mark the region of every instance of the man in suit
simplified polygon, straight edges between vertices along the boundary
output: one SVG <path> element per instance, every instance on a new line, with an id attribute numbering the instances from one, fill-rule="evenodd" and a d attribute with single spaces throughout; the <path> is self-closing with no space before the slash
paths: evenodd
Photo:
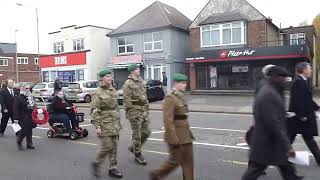
<path id="1" fill-rule="evenodd" d="M 10 78 L 7 82 L 7 87 L 3 89 L 0 93 L 1 99 L 0 97 L 1 109 L 2 117 L 1 121 L 0 130 L 0 136 L 3 136 L 8 122 L 9 118 L 11 118 L 12 124 L 14 122 L 12 117 L 13 115 L 13 105 L 15 96 L 19 95 L 17 91 L 13 89 L 14 83 L 15 82 L 11 79 Z"/>
<path id="2" fill-rule="evenodd" d="M 320 151 L 318 146 L 314 139 L 314 136 L 318 136 L 318 131 L 316 118 L 315 111 L 319 111 L 319 107 L 312 98 L 312 94 L 308 86 L 308 80 L 312 75 L 312 70 L 310 64 L 305 62 L 301 62 L 296 65 L 296 69 L 297 75 L 292 84 L 290 93 L 290 97 L 289 112 L 295 112 L 296 116 L 288 120 L 288 131 L 290 138 L 292 144 L 297 134 L 301 134 L 306 144 L 312 153 L 318 165 L 320 166 Z"/>
<path id="3" fill-rule="evenodd" d="M 297 176 L 294 165 L 289 162 L 287 158 L 295 156 L 295 152 L 292 147 L 287 135 L 285 114 L 286 115 L 284 100 L 284 93 L 286 78 L 288 75 L 287 71 L 278 66 L 272 66 L 269 71 L 270 78 L 268 82 L 262 86 L 256 95 L 255 99 L 253 112 L 255 121 L 253 131 L 250 149 L 249 162 L 247 171 L 243 174 L 242 180 L 256 180 L 269 165 L 278 166 L 280 172 L 284 180 L 300 180 L 304 177 Z"/>
<path id="4" fill-rule="evenodd" d="M 183 174 L 183 180 L 194 180 L 193 155 L 193 137 L 188 120 L 188 108 L 184 93 L 182 93 L 186 90 L 187 82 L 187 76 L 180 74 L 176 74 L 173 78 L 174 83 L 174 87 L 171 92 L 165 98 L 163 105 L 163 117 L 165 130 L 164 137 L 166 143 L 167 143 L 169 151 L 169 159 L 163 163 L 163 165 L 158 170 L 153 170 L 150 174 L 150 180 L 161 180 L 178 167 L 181 166 Z"/>

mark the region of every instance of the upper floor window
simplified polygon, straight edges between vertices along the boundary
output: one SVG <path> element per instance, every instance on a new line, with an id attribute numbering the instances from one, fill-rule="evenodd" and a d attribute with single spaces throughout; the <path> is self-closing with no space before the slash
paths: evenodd
<path id="1" fill-rule="evenodd" d="M 54 44 L 54 53 L 60 53 L 64 52 L 64 43 L 62 42 L 57 42 L 55 43 Z"/>
<path id="2" fill-rule="evenodd" d="M 79 51 L 84 49 L 84 40 L 82 37 L 81 39 L 77 39 L 73 40 L 73 50 L 75 51 Z"/>
<path id="3" fill-rule="evenodd" d="M 131 37 L 120 37 L 117 39 L 118 47 L 118 52 L 119 54 L 134 53 L 134 46 L 133 41 Z"/>
<path id="4" fill-rule="evenodd" d="M 39 58 L 34 58 L 34 63 L 35 65 L 39 65 Z"/>
<path id="5" fill-rule="evenodd" d="M 4 58 L 0 58 L 0 66 L 8 66 L 8 59 Z"/>
<path id="6" fill-rule="evenodd" d="M 153 32 L 151 33 L 145 33 L 144 36 L 144 51 L 153 51 L 162 50 L 162 40 L 161 36 L 159 32 Z"/>
<path id="7" fill-rule="evenodd" d="M 26 57 L 18 57 L 17 62 L 17 64 L 28 64 L 28 58 Z"/>
<path id="8" fill-rule="evenodd" d="M 294 34 L 290 34 L 290 45 L 296 45 L 305 44 L 305 33 L 298 33 Z"/>
<path id="9" fill-rule="evenodd" d="M 246 42 L 246 29 L 245 22 L 233 22 L 231 23 L 215 24 L 201 27 L 201 46 L 204 47 L 218 46 L 231 45 L 245 44 Z"/>

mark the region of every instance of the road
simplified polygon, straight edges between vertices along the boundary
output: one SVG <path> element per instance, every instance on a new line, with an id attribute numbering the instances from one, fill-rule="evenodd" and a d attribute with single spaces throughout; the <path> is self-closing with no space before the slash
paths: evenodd
<path id="1" fill-rule="evenodd" d="M 0 179 L 5 180 L 87 180 L 96 179 L 89 173 L 90 162 L 94 160 L 97 151 L 99 147 L 99 142 L 94 133 L 94 130 L 90 123 L 89 109 L 80 107 L 79 111 L 85 113 L 85 122 L 80 124 L 89 130 L 89 137 L 73 141 L 63 138 L 48 139 L 46 136 L 47 126 L 41 126 L 34 130 L 34 143 L 36 150 L 27 150 L 22 152 L 17 150 L 15 142 L 15 136 L 9 126 L 5 137 L 0 138 L 0 155 L 1 159 L 0 168 Z M 247 146 L 243 144 L 243 136 L 245 131 L 250 125 L 253 117 L 249 115 L 223 114 L 201 113 L 190 113 L 190 123 L 196 139 L 194 148 L 195 162 L 195 180 L 236 180 L 240 178 L 246 168 L 248 150 Z M 165 144 L 162 142 L 163 130 L 162 115 L 160 111 L 153 111 L 150 113 L 152 134 L 145 146 L 143 153 L 149 164 L 146 167 L 137 165 L 134 161 L 133 155 L 128 152 L 127 147 L 130 142 L 131 130 L 128 122 L 125 118 L 124 113 L 121 109 L 121 117 L 123 128 L 121 132 L 118 157 L 119 157 L 119 167 L 124 173 L 124 180 L 148 180 L 148 173 L 151 169 L 159 167 L 162 161 L 167 158 L 167 152 Z M 311 157 L 311 166 L 307 167 L 298 166 L 298 172 L 311 180 L 319 179 L 319 168 Z M 275 168 L 269 168 L 266 175 L 260 179 L 265 180 L 272 180 L 281 179 L 279 174 Z M 166 179 L 171 180 L 182 179 L 180 168 Z M 299 137 L 295 144 L 295 150 L 305 150 L 306 148 Z M 107 165 L 103 170 L 103 179 L 110 179 L 107 174 Z"/>

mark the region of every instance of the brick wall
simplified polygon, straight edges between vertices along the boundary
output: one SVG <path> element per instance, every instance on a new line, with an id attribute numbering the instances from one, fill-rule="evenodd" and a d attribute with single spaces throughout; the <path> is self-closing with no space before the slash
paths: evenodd
<path id="1" fill-rule="evenodd" d="M 200 36 L 200 27 L 196 27 L 198 28 L 194 28 L 190 29 L 190 33 L 191 45 L 192 52 L 199 52 L 200 50 L 201 41 Z"/>
<path id="2" fill-rule="evenodd" d="M 248 46 L 251 47 L 265 47 L 266 45 L 266 21 L 251 21 L 249 22 L 248 23 L 248 29 L 247 34 L 248 40 L 247 38 Z"/>

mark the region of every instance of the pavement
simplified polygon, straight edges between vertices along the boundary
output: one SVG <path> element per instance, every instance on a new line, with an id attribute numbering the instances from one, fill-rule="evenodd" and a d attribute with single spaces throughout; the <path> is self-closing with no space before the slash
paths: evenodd
<path id="1" fill-rule="evenodd" d="M 218 113 L 241 114 L 252 114 L 252 105 L 254 100 L 254 96 L 245 96 L 223 95 L 187 95 L 187 98 L 190 112 L 201 112 Z M 153 110 L 162 110 L 162 101 L 158 101 L 156 102 L 151 102 L 150 105 L 150 109 Z M 75 102 L 76 106 L 86 108 L 90 107 L 90 103 L 76 103 Z M 319 105 L 320 103 L 320 97 L 316 97 L 315 100 Z M 286 99 L 286 103 L 288 106 L 288 99 L 289 97 L 287 95 Z M 43 105 L 43 102 L 38 104 Z M 119 107 L 123 109 L 123 106 Z"/>
<path id="2" fill-rule="evenodd" d="M 50 139 L 45 136 L 48 129 L 48 125 L 38 127 L 34 130 L 33 139 L 36 150 L 17 151 L 14 134 L 11 127 L 8 127 L 4 137 L 0 138 L 0 180 L 7 180 L 96 180 L 89 172 L 90 164 L 94 159 L 99 148 L 99 139 L 95 136 L 94 128 L 90 123 L 90 109 L 88 107 L 77 109 L 85 114 L 85 121 L 80 125 L 88 129 L 89 133 L 88 137 L 72 141 L 66 138 L 54 138 Z M 247 167 L 248 157 L 248 147 L 244 142 L 243 136 L 245 132 L 252 122 L 252 115 L 240 114 L 209 113 L 199 112 L 190 112 L 189 119 L 191 128 L 196 138 L 194 145 L 195 180 L 239 180 Z M 131 141 L 131 131 L 129 122 L 125 119 L 124 110 L 120 110 L 123 128 L 121 131 L 119 144 L 118 157 L 119 168 L 123 171 L 124 176 L 123 180 L 148 180 L 148 174 L 150 170 L 160 167 L 161 163 L 168 158 L 166 146 L 163 140 L 163 131 L 162 111 L 151 111 L 150 116 L 151 122 L 150 127 L 152 132 L 151 136 L 143 148 L 143 154 L 148 162 L 148 166 L 139 166 L 134 161 L 133 155 L 128 152 L 127 148 Z M 319 168 L 311 156 L 311 161 L 310 166 L 297 166 L 297 170 L 299 174 L 305 176 L 307 180 L 319 180 Z M 280 180 L 281 178 L 276 168 L 270 167 L 267 171 L 267 175 L 260 178 L 260 180 Z M 308 150 L 301 137 L 297 137 L 294 147 L 296 151 Z M 168 180 L 175 180 L 182 179 L 181 169 L 177 169 L 165 179 Z M 108 160 L 102 167 L 103 176 L 101 179 L 113 180 L 107 176 Z M 234 100 L 234 104 L 241 105 L 246 104 L 245 102 Z M 221 101 L 221 105 L 227 105 L 229 102 L 225 104 Z"/>

